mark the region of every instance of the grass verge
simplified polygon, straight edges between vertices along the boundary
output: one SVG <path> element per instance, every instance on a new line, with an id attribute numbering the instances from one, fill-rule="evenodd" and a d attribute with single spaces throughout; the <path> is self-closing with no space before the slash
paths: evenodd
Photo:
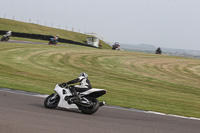
<path id="1" fill-rule="evenodd" d="M 58 83 L 65 82 L 75 78 L 82 72 L 87 72 L 93 87 L 106 89 L 108 93 L 99 100 L 105 100 L 110 105 L 114 105 L 131 108 L 156 111 L 166 113 L 200 118 L 200 60 L 187 58 L 159 55 L 120 51 L 115 51 L 98 49 L 80 46 L 73 47 L 67 44 L 64 46 L 57 46 L 33 44 L 25 44 L 4 42 L 0 42 L 0 87 L 3 87 L 40 93 L 43 94 L 49 94 L 53 92 L 54 86 Z"/>

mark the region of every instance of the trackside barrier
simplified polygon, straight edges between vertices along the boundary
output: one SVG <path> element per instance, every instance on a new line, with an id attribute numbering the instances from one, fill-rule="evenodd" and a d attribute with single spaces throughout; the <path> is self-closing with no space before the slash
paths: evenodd
<path id="1" fill-rule="evenodd" d="M 12 32 L 12 36 L 15 37 L 29 38 L 33 39 L 48 40 L 48 41 L 54 36 L 48 35 L 34 34 L 24 33 L 16 32 Z M 70 40 L 61 38 L 60 37 L 58 41 L 64 43 L 76 44 L 77 45 L 90 46 L 83 43 L 77 42 Z M 1 30 L 0 31 L 0 35 L 2 35 L 6 34 L 7 31 Z"/>

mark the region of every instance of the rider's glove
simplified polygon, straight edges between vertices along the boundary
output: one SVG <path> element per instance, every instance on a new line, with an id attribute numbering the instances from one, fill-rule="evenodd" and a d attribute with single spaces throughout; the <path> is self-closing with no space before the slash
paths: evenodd
<path id="1" fill-rule="evenodd" d="M 59 86 L 62 87 L 66 87 L 67 85 L 67 83 L 63 82 L 65 83 L 60 83 Z"/>
<path id="2" fill-rule="evenodd" d="M 74 88 L 74 85 L 70 85 L 70 88 Z"/>

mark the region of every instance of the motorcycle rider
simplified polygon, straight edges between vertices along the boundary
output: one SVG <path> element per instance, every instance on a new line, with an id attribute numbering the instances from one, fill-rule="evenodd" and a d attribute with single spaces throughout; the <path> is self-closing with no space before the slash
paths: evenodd
<path id="1" fill-rule="evenodd" d="M 55 44 L 55 46 L 58 42 L 58 35 L 56 35 L 53 39 L 53 44 Z"/>
<path id="2" fill-rule="evenodd" d="M 69 88 L 72 94 L 75 98 L 74 100 L 79 101 L 81 100 L 80 96 L 76 93 L 78 92 L 82 92 L 86 91 L 90 89 L 92 89 L 91 83 L 90 82 L 88 78 L 88 75 L 86 73 L 82 72 L 79 76 L 79 77 L 70 81 L 66 82 L 60 84 L 61 88 L 63 86 L 68 86 L 66 85 L 71 84 L 80 83 L 80 85 L 71 85 Z"/>
<path id="3" fill-rule="evenodd" d="M 7 33 L 6 31 L 6 35 L 9 39 L 9 35 L 10 37 L 12 35 L 12 31 L 8 31 Z"/>
<path id="4" fill-rule="evenodd" d="M 12 35 L 12 31 L 8 31 L 8 33 L 7 31 L 5 35 L 3 35 L 4 40 L 5 39 L 8 38 L 9 41 L 9 37 Z"/>
<path id="5" fill-rule="evenodd" d="M 58 41 L 58 35 L 55 36 L 51 38 L 50 39 L 49 45 L 53 44 L 56 45 Z"/>
<path id="6" fill-rule="evenodd" d="M 120 47 L 119 42 L 120 41 L 116 41 L 114 45 L 112 47 L 113 50 L 119 50 Z"/>
<path id="7" fill-rule="evenodd" d="M 158 47 L 155 53 L 156 54 L 162 54 L 161 48 L 159 47 Z"/>
<path id="8" fill-rule="evenodd" d="M 55 41 L 58 42 L 58 36 L 57 34 L 54 38 Z"/>

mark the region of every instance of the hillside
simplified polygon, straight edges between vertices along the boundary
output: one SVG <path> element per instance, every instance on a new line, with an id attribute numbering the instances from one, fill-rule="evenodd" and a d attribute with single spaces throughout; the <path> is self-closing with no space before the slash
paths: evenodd
<path id="1" fill-rule="evenodd" d="M 54 35 L 59 35 L 60 38 L 67 39 L 77 42 L 86 43 L 86 37 L 88 37 L 91 35 L 88 35 L 80 33 L 70 31 L 59 29 L 43 26 L 37 24 L 29 23 L 28 23 L 17 21 L 6 19 L 0 18 L 0 30 L 10 31 L 9 30 L 16 32 L 25 33 L 36 34 L 49 35 L 56 36 Z M 110 46 L 107 44 L 103 42 L 102 43 L 103 49 L 110 49 Z"/>
<path id="2" fill-rule="evenodd" d="M 0 87 L 16 89 L 40 93 L 45 94 L 49 94 L 53 92 L 53 89 L 56 84 L 68 81 L 77 77 L 82 72 L 88 73 L 91 83 L 94 88 L 102 88 L 107 90 L 107 94 L 101 98 L 101 99 L 106 101 L 108 105 L 115 105 L 129 108 L 133 108 L 145 110 L 150 110 L 172 114 L 196 117 L 200 117 L 200 67 L 200 60 L 185 58 L 151 54 L 140 53 L 120 51 L 104 50 L 96 49 L 88 47 L 67 45 L 63 46 L 52 46 L 48 45 L 11 43 L 0 42 Z"/>

